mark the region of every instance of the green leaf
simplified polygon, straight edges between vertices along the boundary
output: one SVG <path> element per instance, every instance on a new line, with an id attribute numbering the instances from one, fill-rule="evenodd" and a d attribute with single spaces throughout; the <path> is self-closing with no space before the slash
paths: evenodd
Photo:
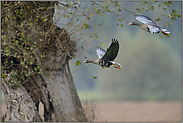
<path id="1" fill-rule="evenodd" d="M 104 46 L 104 44 L 102 43 L 99 44 L 102 46 Z"/>
<path id="2" fill-rule="evenodd" d="M 87 29 L 89 28 L 89 25 L 85 23 L 84 25 L 86 30 Z"/>
<path id="3" fill-rule="evenodd" d="M 38 74 L 43 74 L 43 71 L 39 71 L 41 72 L 38 72 Z"/>
<path id="4" fill-rule="evenodd" d="M 44 19 L 45 23 L 47 20 L 48 19 Z"/>
<path id="5" fill-rule="evenodd" d="M 84 26 L 81 26 L 81 30 L 85 29 L 84 28 Z"/>
<path id="6" fill-rule="evenodd" d="M 96 77 L 98 76 L 93 76 L 94 79 L 98 78 Z"/>
<path id="7" fill-rule="evenodd" d="M 176 10 L 171 10 L 175 13 L 178 11 Z"/>
<path id="8" fill-rule="evenodd" d="M 122 21 L 121 17 L 120 19 L 119 17 L 118 21 Z"/>
<path id="9" fill-rule="evenodd" d="M 169 27 L 171 24 L 169 21 L 167 26 Z"/>
<path id="10" fill-rule="evenodd" d="M 79 61 L 80 60 L 76 61 L 76 66 L 80 65 L 82 63 Z"/>

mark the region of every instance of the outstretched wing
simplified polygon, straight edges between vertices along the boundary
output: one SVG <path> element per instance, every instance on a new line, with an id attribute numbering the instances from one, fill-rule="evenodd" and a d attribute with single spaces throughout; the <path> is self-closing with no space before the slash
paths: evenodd
<path id="1" fill-rule="evenodd" d="M 148 17 L 144 15 L 134 15 L 137 20 L 145 24 L 150 24 L 155 25 L 157 24 Z"/>
<path id="2" fill-rule="evenodd" d="M 110 46 L 107 50 L 105 54 L 102 58 L 102 60 L 108 60 L 113 61 L 116 57 L 118 53 L 119 49 L 119 44 L 117 40 L 116 39 L 112 39 L 112 42 Z"/>
<path id="3" fill-rule="evenodd" d="M 100 47 L 96 46 L 96 51 L 99 58 L 99 59 L 103 57 L 106 52 L 105 50 Z"/>

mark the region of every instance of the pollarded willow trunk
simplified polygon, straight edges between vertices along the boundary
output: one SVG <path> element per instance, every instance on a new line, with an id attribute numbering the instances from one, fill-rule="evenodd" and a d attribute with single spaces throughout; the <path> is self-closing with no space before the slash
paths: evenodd
<path id="1" fill-rule="evenodd" d="M 83 109 L 80 107 L 82 107 L 76 91 L 75 85 L 74 85 L 68 62 L 67 63 L 63 68 L 63 69 L 56 71 L 45 71 L 43 74 L 43 79 L 44 79 L 46 84 L 49 91 L 50 97 L 55 115 L 56 122 L 57 121 L 86 121 L 85 116 L 83 113 Z"/>
<path id="2" fill-rule="evenodd" d="M 43 2 L 39 1 L 35 2 L 7 2 L 7 5 L 3 2 L 2 7 L 4 11 L 2 13 L 2 24 L 1 26 L 3 30 L 2 34 L 3 36 L 1 44 L 2 48 L 1 56 L 2 72 L 1 76 L 2 84 L 2 89 L 5 96 L 5 100 L 7 107 L 9 117 L 9 121 L 20 121 L 22 122 L 27 121 L 31 122 L 36 121 L 42 121 L 42 120 L 38 113 L 39 111 L 39 103 L 42 102 L 44 106 L 44 121 L 87 121 L 76 90 L 70 70 L 68 62 L 75 51 L 76 43 L 70 39 L 69 33 L 65 30 L 57 27 L 53 24 L 53 15 L 55 2 Z"/>
<path id="3" fill-rule="evenodd" d="M 38 113 L 39 113 L 39 102 L 42 102 L 44 106 L 44 120 L 47 121 L 86 121 L 85 115 L 82 108 L 72 77 L 69 66 L 67 62 L 61 70 L 53 71 L 44 71 L 42 75 L 36 75 L 31 77 L 30 82 L 19 86 L 18 88 L 12 88 L 5 82 L 6 80 L 10 81 L 10 76 L 5 78 L 6 79 L 1 79 L 2 81 L 2 89 L 4 94 L 9 116 L 9 121 L 23 121 L 21 122 L 30 121 L 42 121 Z M 52 115 L 54 114 L 55 116 Z"/>

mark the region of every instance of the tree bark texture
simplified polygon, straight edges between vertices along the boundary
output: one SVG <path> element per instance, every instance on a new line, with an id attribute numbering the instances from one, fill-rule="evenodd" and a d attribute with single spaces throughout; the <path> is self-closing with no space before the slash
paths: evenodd
<path id="1" fill-rule="evenodd" d="M 67 61 L 67 63 L 64 67 L 64 69 L 57 71 L 47 71 L 43 73 L 43 79 L 45 80 L 47 87 L 48 88 L 51 101 L 55 115 L 56 121 L 86 121 L 85 116 L 83 113 L 83 110 L 78 96 L 77 93 L 70 70 L 68 63 Z"/>
<path id="2" fill-rule="evenodd" d="M 12 122 L 16 122 L 20 121 L 25 122 L 33 121 L 40 122 L 41 120 L 39 116 L 39 114 L 37 108 L 35 104 L 28 93 L 27 92 L 25 88 L 24 88 L 21 84 L 19 88 L 15 89 L 9 87 L 8 84 L 5 83 L 4 80 L 1 79 L 1 85 L 3 92 L 5 96 L 6 105 L 9 116 L 9 121 Z"/>

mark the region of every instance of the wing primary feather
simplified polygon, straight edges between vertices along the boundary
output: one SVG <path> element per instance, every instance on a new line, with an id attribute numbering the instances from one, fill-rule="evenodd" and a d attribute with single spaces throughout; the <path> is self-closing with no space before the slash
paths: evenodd
<path id="1" fill-rule="evenodd" d="M 104 49 L 98 46 L 96 46 L 96 51 L 99 58 L 102 58 L 106 52 Z"/>
<path id="2" fill-rule="evenodd" d="M 156 25 L 156 23 L 147 16 L 143 15 L 134 15 L 137 20 L 145 24 L 149 24 L 147 23 L 154 25 Z"/>
<path id="3" fill-rule="evenodd" d="M 119 44 L 117 39 L 113 39 L 112 37 L 112 42 L 108 49 L 107 50 L 105 54 L 102 58 L 102 60 L 108 60 L 113 61 L 116 57 L 118 53 L 119 49 Z"/>

